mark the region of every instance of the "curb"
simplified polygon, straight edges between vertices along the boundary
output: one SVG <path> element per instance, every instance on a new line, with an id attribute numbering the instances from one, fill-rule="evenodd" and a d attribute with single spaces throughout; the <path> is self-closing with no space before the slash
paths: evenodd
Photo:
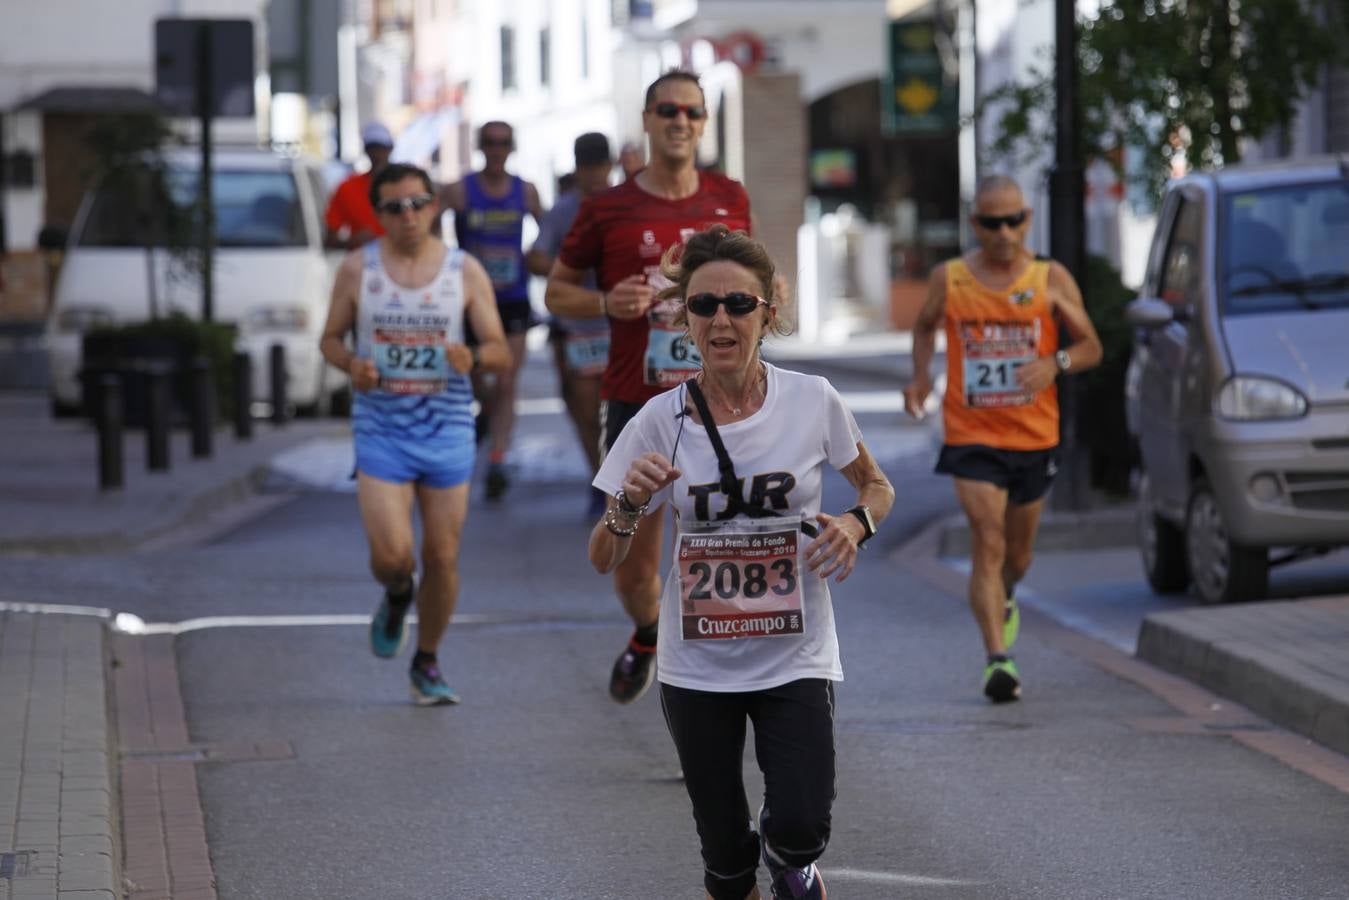
<path id="1" fill-rule="evenodd" d="M 1297 601 L 1299 617 L 1292 629 L 1288 626 L 1287 600 L 1250 604 L 1239 608 L 1199 609 L 1153 614 L 1145 618 L 1138 639 L 1137 656 L 1163 670 L 1177 674 L 1233 700 L 1273 722 L 1339 752 L 1349 755 L 1349 686 L 1321 669 L 1344 664 L 1333 642 L 1335 632 L 1344 633 L 1349 617 L 1349 597 Z M 1224 617 L 1240 616 L 1242 628 L 1233 628 L 1232 637 L 1223 636 Z M 1323 650 L 1317 651 L 1317 638 L 1325 635 Z M 1269 628 L 1252 627 L 1265 619 Z M 1275 622 L 1276 609 L 1286 613 Z M 1258 642 L 1251 639 L 1250 634 L 1261 634 Z"/>
<path id="2" fill-rule="evenodd" d="M 1131 508 L 1103 510 L 1085 513 L 1064 513 L 1046 512 L 1041 520 L 1035 543 L 1035 553 L 1049 552 L 1110 549 L 1136 546 L 1137 538 L 1134 512 Z M 969 556 L 971 543 L 967 522 L 962 512 L 948 517 L 943 524 L 938 544 L 938 555 L 944 558 Z"/>
<path id="3" fill-rule="evenodd" d="M 122 895 L 120 807 L 116 767 L 115 718 L 108 688 L 112 666 L 106 622 L 84 615 L 42 615 L 5 611 L 3 635 L 5 671 L 21 688 L 0 699 L 7 722 L 22 710 L 20 730 L 6 735 L 7 765 L 0 772 L 0 792 L 9 802 L 7 813 L 0 821 L 0 845 L 5 864 L 5 885 L 0 885 L 0 895 L 27 898 L 111 900 Z"/>

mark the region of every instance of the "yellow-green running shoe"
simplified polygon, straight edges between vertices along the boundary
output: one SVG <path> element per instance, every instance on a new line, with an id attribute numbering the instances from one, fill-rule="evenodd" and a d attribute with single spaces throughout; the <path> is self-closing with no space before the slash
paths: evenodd
<path id="1" fill-rule="evenodd" d="M 1019 607 L 1014 596 L 1010 596 L 1005 600 L 1003 637 L 1005 650 L 1010 651 L 1018 637 L 1020 625 Z"/>
<path id="2" fill-rule="evenodd" d="M 1019 673 L 1015 664 L 1011 657 L 989 661 L 984 671 L 984 695 L 994 703 L 1003 703 L 1020 699 L 1020 684 Z"/>

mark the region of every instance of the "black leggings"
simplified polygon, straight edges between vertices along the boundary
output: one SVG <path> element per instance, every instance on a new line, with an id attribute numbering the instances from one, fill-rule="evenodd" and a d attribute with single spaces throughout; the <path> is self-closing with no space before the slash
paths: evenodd
<path id="1" fill-rule="evenodd" d="M 691 799 L 705 867 L 705 887 L 714 900 L 742 900 L 756 884 L 760 840 L 750 826 L 751 816 L 743 782 L 742 763 L 747 720 L 754 724 L 756 758 L 764 777 L 765 793 L 762 821 L 763 836 L 775 856 L 791 866 L 804 868 L 822 856 L 830 835 L 832 802 L 835 796 L 834 691 L 832 682 L 821 679 L 803 679 L 766 690 L 740 693 L 705 692 L 661 685 L 662 707 L 682 765 L 686 787 Z"/>

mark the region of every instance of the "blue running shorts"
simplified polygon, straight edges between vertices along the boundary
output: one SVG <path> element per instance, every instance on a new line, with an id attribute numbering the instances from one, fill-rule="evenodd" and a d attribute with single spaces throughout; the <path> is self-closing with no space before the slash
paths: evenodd
<path id="1" fill-rule="evenodd" d="M 356 434 L 354 440 L 357 471 L 379 479 L 395 483 L 415 482 L 434 488 L 450 488 L 468 482 L 474 468 L 475 452 L 473 433 L 469 429 L 466 440 L 453 442 L 418 440 L 395 440 L 383 435 L 366 432 Z"/>

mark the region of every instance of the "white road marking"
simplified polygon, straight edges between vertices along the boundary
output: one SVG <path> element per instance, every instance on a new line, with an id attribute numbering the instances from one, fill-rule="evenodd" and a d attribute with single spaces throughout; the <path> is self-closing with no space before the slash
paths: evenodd
<path id="1" fill-rule="evenodd" d="M 178 622 L 150 623 L 141 622 L 137 625 L 129 620 L 137 618 L 128 614 L 121 614 L 118 619 L 127 616 L 122 629 L 133 634 L 167 634 L 178 635 L 201 630 L 230 628 L 311 627 L 343 626 L 364 628 L 370 624 L 371 616 L 367 614 L 224 616 L 201 617 Z M 481 624 L 497 621 L 495 617 L 462 613 L 449 624 L 453 626 Z M 405 621 L 414 626 L 417 622 L 417 615 L 408 615 Z"/>
<path id="2" fill-rule="evenodd" d="M 927 876 L 830 867 L 821 867 L 827 882 L 840 881 L 852 881 L 882 884 L 940 887 L 944 886 L 957 887 L 985 885 L 989 882 L 944 878 Z"/>
<path id="3" fill-rule="evenodd" d="M 38 603 L 24 603 L 0 601 L 0 613 L 7 612 L 26 614 L 51 614 L 89 616 L 106 619 L 110 619 L 113 614 L 111 609 L 86 606 Z"/>

